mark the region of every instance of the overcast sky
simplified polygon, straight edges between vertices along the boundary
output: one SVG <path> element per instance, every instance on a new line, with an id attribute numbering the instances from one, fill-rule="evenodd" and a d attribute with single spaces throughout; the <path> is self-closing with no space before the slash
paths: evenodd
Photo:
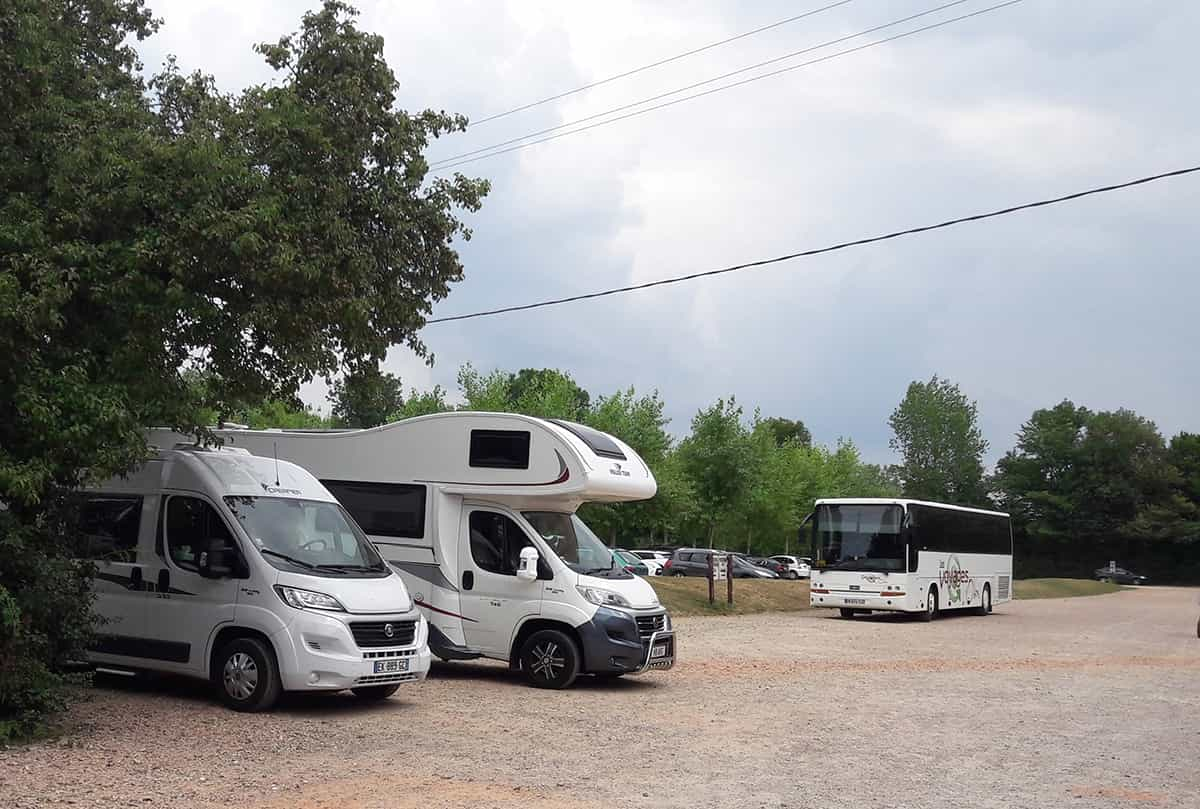
<path id="1" fill-rule="evenodd" d="M 1015 6 L 591 131 L 462 167 L 493 182 L 483 210 L 469 219 L 475 238 L 461 248 L 467 276 L 435 310 L 435 317 L 588 291 L 753 260 L 1079 190 L 1200 162 L 1200 95 L 1193 33 L 1200 28 L 1200 4 L 1165 0 L 1028 0 Z M 629 386 L 661 392 L 678 435 L 698 408 L 731 393 L 750 411 L 802 419 L 820 442 L 852 437 L 869 460 L 889 462 L 887 418 L 912 379 L 947 376 L 977 401 L 992 460 L 1012 445 L 1015 431 L 1033 410 L 1068 398 L 1095 409 L 1129 407 L 1155 420 L 1164 432 L 1200 431 L 1199 175 L 979 224 L 676 286 L 525 313 L 427 327 L 421 336 L 437 357 L 432 369 L 399 350 L 386 363 L 410 385 L 455 387 L 458 366 L 563 368 L 595 395 Z M 361 26 L 385 36 L 387 59 L 399 77 L 403 107 L 455 110 L 477 119 L 823 5 L 829 1 L 743 3 L 730 0 L 629 2 L 359 0 Z M 835 9 L 443 140 L 430 151 L 435 160 L 581 117 L 931 8 L 946 0 L 857 0 Z M 310 3 L 302 0 L 148 0 L 165 25 L 141 50 L 148 70 L 173 52 L 184 70 L 203 69 L 229 91 L 272 78 L 251 46 L 293 30 Z M 997 1 L 972 0 L 889 33 L 985 7 Z M 324 404 L 322 385 L 303 391 L 313 404 Z"/>

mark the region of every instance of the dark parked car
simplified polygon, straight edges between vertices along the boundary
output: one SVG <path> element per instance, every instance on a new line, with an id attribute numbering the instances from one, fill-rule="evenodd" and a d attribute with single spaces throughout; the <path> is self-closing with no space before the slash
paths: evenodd
<path id="1" fill-rule="evenodd" d="M 676 549 L 664 567 L 662 575 L 681 576 L 708 577 L 708 556 L 715 551 L 707 549 L 685 547 Z"/>
<path id="2" fill-rule="evenodd" d="M 1120 584 L 1139 585 L 1144 584 L 1148 581 L 1148 577 L 1140 575 L 1126 569 L 1119 567 L 1112 567 L 1106 566 L 1095 571 L 1095 578 L 1100 581 Z"/>
<path id="3" fill-rule="evenodd" d="M 788 566 L 780 561 L 774 559 L 759 557 L 743 557 L 749 562 L 755 566 L 768 570 L 774 573 L 779 577 L 784 577 L 788 572 Z"/>
<path id="4" fill-rule="evenodd" d="M 760 566 L 752 562 L 749 558 L 734 554 L 734 561 L 733 578 L 740 578 L 778 579 L 780 575 L 770 568 Z"/>

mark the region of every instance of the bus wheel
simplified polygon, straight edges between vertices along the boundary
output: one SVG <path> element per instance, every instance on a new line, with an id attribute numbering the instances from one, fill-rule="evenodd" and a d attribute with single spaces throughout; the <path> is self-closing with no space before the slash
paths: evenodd
<path id="1" fill-rule="evenodd" d="M 937 615 L 938 609 L 938 599 L 936 587 L 931 587 L 927 597 L 926 609 L 922 614 L 922 620 L 929 623 Z"/>
<path id="2" fill-rule="evenodd" d="M 985 584 L 981 598 L 981 602 L 977 610 L 977 615 L 985 616 L 989 614 L 992 610 L 990 589 L 990 585 Z"/>
<path id="3" fill-rule="evenodd" d="M 840 614 L 842 618 L 853 618 L 856 614 L 856 610 L 849 608 L 840 608 Z"/>

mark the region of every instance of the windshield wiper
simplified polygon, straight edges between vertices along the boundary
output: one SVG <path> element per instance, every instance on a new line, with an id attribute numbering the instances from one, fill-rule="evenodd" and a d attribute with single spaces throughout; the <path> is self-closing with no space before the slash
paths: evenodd
<path id="1" fill-rule="evenodd" d="M 319 566 L 306 562 L 268 548 L 261 548 L 260 552 L 265 555 L 270 555 L 284 560 L 301 567 L 312 570 L 318 569 Z"/>
<path id="2" fill-rule="evenodd" d="M 346 564 L 318 564 L 313 567 L 322 570 L 347 571 L 355 570 L 360 571 L 382 572 L 386 570 L 386 566 L 376 565 Z"/>

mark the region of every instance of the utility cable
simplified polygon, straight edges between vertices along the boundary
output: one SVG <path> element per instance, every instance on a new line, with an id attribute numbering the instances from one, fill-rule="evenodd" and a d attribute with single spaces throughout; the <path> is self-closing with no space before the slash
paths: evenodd
<path id="1" fill-rule="evenodd" d="M 953 0 L 934 8 L 831 40 L 669 91 L 537 131 L 431 162 L 430 167 L 436 172 L 475 161 L 467 158 L 477 155 L 476 160 L 513 151 L 577 132 L 584 131 L 718 92 L 805 67 L 956 22 L 1024 1 L 1013 0 L 896 35 L 722 86 L 562 133 L 553 137 L 546 137 L 523 144 L 521 142 L 650 103 L 772 64 L 834 45 L 926 16 L 970 0 Z"/>
<path id="2" fill-rule="evenodd" d="M 624 78 L 704 52 L 738 40 L 746 38 L 850 3 L 853 0 L 838 0 L 825 6 L 774 22 L 749 31 L 626 71 L 594 82 L 498 113 L 470 122 L 472 127 L 476 126 L 536 107 Z"/>
<path id="3" fill-rule="evenodd" d="M 1022 204 L 984 213 L 957 218 L 930 225 L 921 226 L 756 261 L 643 283 L 526 304 L 510 306 L 466 314 L 427 319 L 426 325 L 472 319 L 563 304 L 577 301 L 610 296 L 771 265 L 796 259 L 894 239 L 1002 216 L 1025 210 L 1058 204 L 1086 197 L 1115 191 L 1174 177 L 1200 172 L 1198 165 L 1052 198 Z"/>

